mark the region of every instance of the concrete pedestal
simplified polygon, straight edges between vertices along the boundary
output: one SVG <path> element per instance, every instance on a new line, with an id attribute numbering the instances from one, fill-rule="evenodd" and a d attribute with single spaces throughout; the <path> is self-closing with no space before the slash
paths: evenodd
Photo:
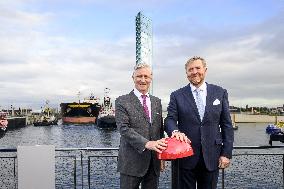
<path id="1" fill-rule="evenodd" d="M 18 168 L 18 189 L 55 189 L 55 147 L 51 145 L 38 145 L 36 146 L 18 146 L 17 150 Z"/>

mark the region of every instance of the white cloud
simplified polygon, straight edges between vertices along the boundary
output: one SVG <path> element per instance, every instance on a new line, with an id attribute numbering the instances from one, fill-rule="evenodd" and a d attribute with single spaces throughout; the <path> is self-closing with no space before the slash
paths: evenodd
<path id="1" fill-rule="evenodd" d="M 76 100 L 76 94 L 80 90 L 83 97 L 93 92 L 102 98 L 104 87 L 110 88 L 113 98 L 129 92 L 133 87 L 131 76 L 133 67 L 135 63 L 135 36 L 124 36 L 112 41 L 103 39 L 95 41 L 89 38 L 84 38 L 83 34 L 79 37 L 73 37 L 64 33 L 49 33 L 49 27 L 58 19 L 56 14 L 51 12 L 43 12 L 39 13 L 22 10 L 14 10 L 6 6 L 0 12 L 0 21 L 4 23 L 0 27 L 0 64 L 1 68 L 0 81 L 0 106 L 13 104 L 21 106 L 42 106 L 47 98 L 52 104 L 58 106 L 60 102 Z M 161 98 L 165 109 L 171 92 L 187 84 L 184 66 L 187 59 L 194 55 L 203 56 L 208 62 L 208 82 L 220 85 L 228 89 L 231 104 L 245 106 L 246 104 L 264 106 L 279 106 L 283 104 L 283 98 L 284 88 L 282 84 L 283 74 L 283 26 L 278 24 L 282 21 L 276 16 L 270 20 L 247 28 L 240 28 L 236 30 L 226 30 L 214 31 L 207 27 L 203 26 L 193 19 L 184 19 L 162 25 L 157 24 L 154 34 L 154 94 Z M 193 23 L 188 28 L 189 22 Z"/>
<path id="2" fill-rule="evenodd" d="M 175 89 L 187 84 L 184 68 L 184 64 L 188 58 L 194 55 L 203 56 L 208 62 L 208 71 L 207 82 L 217 84 L 224 87 L 228 90 L 230 99 L 230 104 L 240 106 L 250 105 L 261 106 L 282 106 L 284 102 L 283 96 L 284 88 L 282 82 L 284 74 L 283 52 L 284 45 L 278 41 L 283 41 L 283 32 L 283 26 L 279 26 L 278 22 L 274 22 L 270 19 L 270 29 L 265 29 L 266 22 L 246 28 L 240 28 L 239 31 L 233 31 L 230 35 L 222 34 L 229 31 L 222 31 L 210 33 L 211 32 L 206 30 L 207 38 L 199 38 L 193 35 L 188 35 L 181 33 L 177 36 L 171 31 L 167 29 L 167 33 L 173 33 L 174 36 L 168 35 L 162 37 L 156 40 L 155 61 L 159 68 L 157 84 L 155 86 L 159 85 L 159 89 L 156 90 L 158 95 L 164 99 L 164 106 L 166 106 L 169 99 L 169 93 Z M 200 37 L 204 34 L 202 30 L 198 34 Z M 175 28 L 174 24 L 166 28 Z M 275 49 L 275 45 L 280 48 Z M 279 18 L 275 17 L 276 21 Z M 258 28 L 265 28 L 261 30 Z"/>

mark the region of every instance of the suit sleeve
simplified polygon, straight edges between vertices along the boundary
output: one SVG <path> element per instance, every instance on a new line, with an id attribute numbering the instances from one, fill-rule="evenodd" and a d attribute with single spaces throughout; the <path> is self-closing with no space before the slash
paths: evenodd
<path id="1" fill-rule="evenodd" d="M 229 109 L 228 94 L 226 90 L 224 92 L 222 103 L 222 110 L 221 114 L 220 125 L 222 133 L 223 146 L 221 154 L 221 156 L 224 156 L 228 158 L 232 158 L 232 154 L 234 137 L 233 128 L 230 113 Z"/>
<path id="2" fill-rule="evenodd" d="M 116 123 L 120 133 L 121 137 L 125 140 L 140 153 L 141 153 L 145 150 L 145 146 L 146 144 L 149 140 L 142 136 L 138 133 L 131 127 L 130 122 L 129 116 L 127 111 L 120 99 L 118 97 L 115 102 L 115 115 Z"/>
<path id="3" fill-rule="evenodd" d="M 178 130 L 177 122 L 178 120 L 178 109 L 175 95 L 173 92 L 170 96 L 170 101 L 167 109 L 168 113 L 166 118 L 165 121 L 165 130 L 168 136 L 171 136 L 173 131 L 176 130 Z"/>

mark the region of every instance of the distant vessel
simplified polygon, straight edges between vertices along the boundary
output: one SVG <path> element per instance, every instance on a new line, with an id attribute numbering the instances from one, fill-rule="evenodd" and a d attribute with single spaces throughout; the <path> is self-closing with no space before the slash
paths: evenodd
<path id="1" fill-rule="evenodd" d="M 238 130 L 238 127 L 234 121 L 233 124 L 233 130 Z"/>
<path id="2" fill-rule="evenodd" d="M 266 128 L 266 133 L 270 135 L 270 137 L 269 144 L 272 145 L 272 141 L 279 141 L 283 143 L 284 143 L 284 130 L 280 129 L 283 128 L 284 128 L 284 122 L 282 121 L 281 121 L 274 124 L 268 124 L 268 126 Z"/>
<path id="3" fill-rule="evenodd" d="M 35 116 L 35 120 L 33 121 L 33 125 L 36 126 L 44 126 L 57 125 L 58 121 L 58 120 L 55 114 L 55 110 L 50 107 L 49 105 L 49 101 L 47 100 L 45 105 L 44 107 L 38 116 Z"/>
<path id="4" fill-rule="evenodd" d="M 274 124 L 268 124 L 268 126 L 266 128 L 266 133 L 269 134 L 276 134 L 281 132 L 281 128 Z"/>
<path id="5" fill-rule="evenodd" d="M 66 103 L 62 103 L 60 104 L 61 110 L 62 122 L 65 123 L 78 123 L 82 124 L 87 123 L 95 123 L 101 107 L 99 103 L 99 99 L 97 98 L 92 94 L 89 97 L 84 99 L 83 102 L 78 102 Z M 78 93 L 79 98 L 80 97 L 80 93 Z"/>
<path id="6" fill-rule="evenodd" d="M 97 122 L 97 126 L 101 128 L 116 128 L 117 126 L 116 127 L 115 115 L 115 111 L 113 106 L 111 102 L 111 98 L 109 96 L 110 89 L 106 88 L 105 91 L 104 99 L 101 110 L 99 113 L 98 119 Z"/>

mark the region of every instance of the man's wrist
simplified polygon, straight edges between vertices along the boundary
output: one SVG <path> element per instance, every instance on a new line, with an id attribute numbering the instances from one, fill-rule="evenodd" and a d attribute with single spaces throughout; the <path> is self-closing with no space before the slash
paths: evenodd
<path id="1" fill-rule="evenodd" d="M 173 130 L 172 133 L 172 135 L 175 133 L 179 132 L 179 130 Z"/>

